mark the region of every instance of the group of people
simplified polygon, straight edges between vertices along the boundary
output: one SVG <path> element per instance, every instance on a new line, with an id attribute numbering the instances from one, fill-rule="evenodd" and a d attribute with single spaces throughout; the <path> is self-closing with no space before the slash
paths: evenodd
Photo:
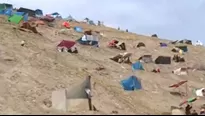
<path id="1" fill-rule="evenodd" d="M 188 115 L 205 115 L 205 104 L 202 106 L 200 111 L 199 114 L 195 111 L 197 110 L 191 110 L 192 108 L 192 106 L 188 104 L 185 108 L 185 114 Z"/>

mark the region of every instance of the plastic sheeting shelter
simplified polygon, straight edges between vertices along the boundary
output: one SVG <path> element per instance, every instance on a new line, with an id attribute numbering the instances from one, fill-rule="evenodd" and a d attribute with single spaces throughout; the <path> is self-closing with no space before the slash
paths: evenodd
<path id="1" fill-rule="evenodd" d="M 144 70 L 143 66 L 141 62 L 137 61 L 136 63 L 132 64 L 132 70 L 135 70 L 133 71 L 138 70 Z"/>
<path id="2" fill-rule="evenodd" d="M 135 76 L 130 76 L 129 78 L 121 81 L 121 84 L 124 90 L 129 91 L 139 90 L 142 89 L 141 81 Z"/>
<path id="3" fill-rule="evenodd" d="M 23 16 L 16 15 L 14 14 L 13 16 L 9 17 L 8 21 L 14 23 L 18 24 L 22 21 L 23 17 Z"/>
<path id="4" fill-rule="evenodd" d="M 80 33 L 84 31 L 83 30 L 81 27 L 74 27 L 74 29 L 75 31 Z"/>

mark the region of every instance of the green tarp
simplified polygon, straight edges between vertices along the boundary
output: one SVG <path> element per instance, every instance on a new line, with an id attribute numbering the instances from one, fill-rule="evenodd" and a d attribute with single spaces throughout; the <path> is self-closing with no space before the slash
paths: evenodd
<path id="1" fill-rule="evenodd" d="M 19 24 L 21 20 L 22 21 L 23 20 L 23 16 L 16 15 L 12 15 L 14 16 L 9 17 L 8 21 L 14 23 Z"/>

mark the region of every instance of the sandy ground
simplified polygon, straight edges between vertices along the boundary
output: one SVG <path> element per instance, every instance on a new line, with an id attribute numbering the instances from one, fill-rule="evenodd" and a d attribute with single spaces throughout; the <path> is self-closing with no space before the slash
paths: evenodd
<path id="1" fill-rule="evenodd" d="M 123 51 L 107 48 L 107 43 L 114 38 L 125 41 L 129 52 L 133 53 L 132 61 L 136 61 L 141 55 L 152 54 L 154 59 L 159 55 L 166 55 L 170 56 L 174 55 L 171 51 L 173 45 L 170 45 L 166 48 L 159 48 L 159 42 L 167 41 L 154 38 L 118 31 L 113 28 L 89 26 L 85 24 L 71 24 L 74 25 L 79 25 L 87 29 L 94 29 L 104 33 L 104 37 L 100 41 L 100 48 L 78 45 L 79 54 L 75 55 L 67 53 L 58 53 L 55 46 L 63 39 L 70 40 L 76 40 L 82 35 L 73 31 L 67 35 L 56 35 L 53 33 L 61 27 L 53 28 L 42 26 L 37 29 L 44 35 L 42 36 L 12 29 L 11 24 L 7 24 L 0 22 L 0 67 L 0 114 L 110 114 L 114 111 L 116 111 L 120 114 L 161 114 L 164 112 L 170 112 L 170 106 L 178 106 L 178 104 L 186 98 L 177 97 L 170 94 L 171 89 L 167 87 L 182 80 L 189 80 L 188 85 L 189 97 L 192 97 L 192 89 L 203 87 L 205 73 L 201 71 L 189 72 L 188 76 L 177 76 L 171 73 L 171 71 L 182 66 L 190 66 L 195 63 L 204 64 L 205 49 L 201 47 L 188 46 L 189 52 L 184 57 L 187 62 L 183 63 L 173 63 L 170 65 L 166 65 L 144 64 L 146 71 L 137 71 L 135 73 L 142 81 L 143 90 L 131 92 L 127 92 L 123 90 L 119 82 L 134 73 L 131 71 L 131 66 L 126 64 L 119 64 L 108 59 Z M 92 75 L 92 83 L 95 83 L 93 87 L 93 103 L 100 112 L 94 112 L 88 111 L 87 104 L 83 104 L 83 103 L 69 112 L 61 112 L 46 106 L 44 102 L 51 100 L 51 95 L 52 91 L 64 88 L 69 88 L 79 82 L 83 81 L 87 75 Z M 143 49 L 139 49 L 132 47 L 141 41 L 144 42 L 147 47 Z M 155 67 L 160 67 L 162 72 L 158 74 L 150 72 Z M 200 107 L 204 101 L 202 99 L 192 104 L 196 107 Z M 26 46 L 21 48 L 20 44 L 21 40 L 26 40 Z M 94 70 L 100 66 L 104 66 L 106 70 L 98 71 Z M 184 86 L 180 88 L 180 91 L 186 91 Z"/>

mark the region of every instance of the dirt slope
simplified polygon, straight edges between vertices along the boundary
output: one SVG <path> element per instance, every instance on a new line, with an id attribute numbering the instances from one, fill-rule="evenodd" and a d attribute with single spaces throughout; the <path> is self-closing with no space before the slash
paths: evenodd
<path id="1" fill-rule="evenodd" d="M 56 50 L 56 46 L 62 39 L 75 40 L 82 35 L 74 32 L 68 36 L 62 35 L 57 36 L 54 32 L 59 28 L 39 27 L 38 30 L 43 33 L 43 36 L 14 30 L 10 24 L 0 23 L 0 67 L 1 65 L 0 74 L 0 114 L 111 114 L 112 111 L 118 111 L 119 114 L 160 114 L 164 112 L 169 112 L 171 105 L 176 106 L 183 100 L 181 98 L 170 95 L 168 86 L 177 82 L 188 79 L 189 83 L 190 98 L 191 96 L 191 92 L 194 87 L 198 88 L 203 87 L 204 72 L 194 71 L 196 72 L 189 72 L 189 76 L 177 76 L 169 73 L 174 69 L 184 66 L 189 66 L 196 62 L 204 63 L 205 50 L 201 47 L 188 46 L 190 51 L 185 55 L 186 63 L 174 63 L 166 66 L 158 65 L 161 68 L 162 72 L 161 74 L 154 74 L 149 71 L 157 65 L 153 64 L 144 64 L 146 71 L 139 71 L 135 74 L 142 79 L 143 89 L 142 91 L 128 92 L 124 91 L 119 83 L 123 79 L 133 74 L 129 65 L 125 64 L 118 64 L 108 59 L 111 57 L 123 51 L 112 49 L 106 47 L 108 41 L 115 37 L 127 43 L 128 51 L 133 53 L 132 61 L 136 61 L 141 55 L 148 54 L 153 54 L 154 59 L 159 55 L 166 55 L 170 56 L 174 55 L 171 51 L 172 45 L 167 48 L 159 48 L 159 41 L 167 41 L 144 36 L 122 32 L 111 28 L 90 26 L 85 24 L 71 24 L 74 25 L 79 25 L 87 29 L 94 29 L 104 33 L 104 37 L 100 41 L 100 48 L 78 45 L 79 54 L 73 55 L 66 53 L 58 53 Z M 91 112 L 86 110 L 86 105 L 82 104 L 71 112 L 60 112 L 45 106 L 44 102 L 50 100 L 52 91 L 64 88 L 68 88 L 84 79 L 83 78 L 89 74 L 93 76 L 92 82 L 95 83 L 93 95 L 94 93 L 93 103 L 100 112 Z M 144 49 L 137 49 L 132 47 L 142 40 L 148 47 Z M 96 71 L 95 68 L 101 66 L 105 66 L 105 70 L 101 71 Z M 26 47 L 21 47 L 20 44 L 21 40 L 26 40 Z M 200 100 L 194 103 L 198 108 L 201 104 L 202 100 Z"/>

